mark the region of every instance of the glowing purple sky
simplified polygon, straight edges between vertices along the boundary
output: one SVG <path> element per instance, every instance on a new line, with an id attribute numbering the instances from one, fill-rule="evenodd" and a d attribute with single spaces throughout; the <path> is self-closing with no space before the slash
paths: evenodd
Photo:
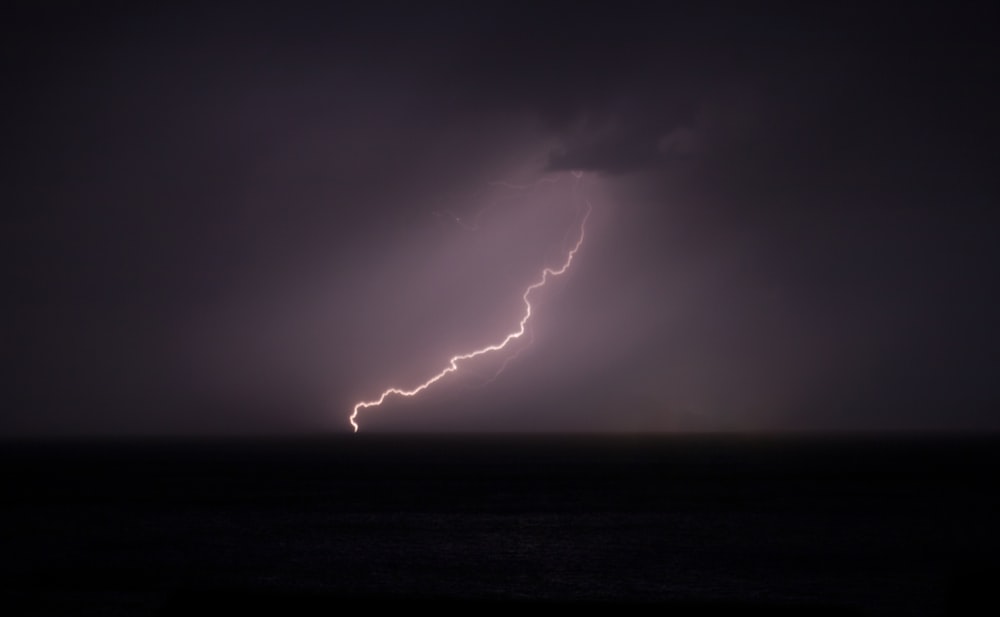
<path id="1" fill-rule="evenodd" d="M 556 263 L 576 213 L 558 182 L 489 209 L 477 231 L 459 225 L 506 192 L 491 181 L 526 183 L 585 170 L 583 191 L 594 207 L 587 244 L 571 272 L 540 298 L 531 347 L 487 387 L 460 376 L 418 400 L 397 401 L 366 417 L 366 430 L 696 430 L 996 428 L 997 329 L 991 322 L 996 291 L 995 178 L 988 154 L 996 95 L 983 86 L 993 37 L 975 16 L 869 9 L 837 12 L 668 9 L 622 3 L 537 7 L 530 16 L 502 2 L 460 8 L 372 3 L 352 8 L 254 7 L 152 10 L 23 7 L 7 19 L 6 54 L 13 95 L 4 123 L 16 157 L 6 171 L 3 202 L 10 205 L 4 359 L 11 370 L 2 433 L 346 430 L 351 405 L 392 385 L 414 386 L 444 367 L 450 355 L 491 341 L 519 319 L 521 292 L 543 266 Z"/>

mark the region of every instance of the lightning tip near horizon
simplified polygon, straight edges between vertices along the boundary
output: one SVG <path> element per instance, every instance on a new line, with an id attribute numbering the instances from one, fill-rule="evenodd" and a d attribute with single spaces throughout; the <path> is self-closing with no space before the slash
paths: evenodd
<path id="1" fill-rule="evenodd" d="M 586 224 L 592 211 L 592 206 L 588 200 L 584 199 L 584 212 L 580 219 L 578 237 L 574 245 L 567 252 L 561 266 L 554 268 L 550 266 L 544 267 L 534 282 L 527 286 L 521 296 L 524 306 L 523 312 L 517 327 L 498 342 L 481 347 L 469 352 L 454 355 L 449 359 L 447 366 L 420 384 L 410 389 L 391 387 L 383 391 L 376 399 L 356 403 L 349 418 L 354 434 L 360 429 L 357 419 L 361 410 L 381 406 L 389 396 L 395 395 L 409 398 L 415 396 L 450 374 L 459 370 L 461 362 L 491 353 L 503 350 L 509 343 L 522 337 L 527 330 L 527 325 L 533 315 L 531 299 L 532 292 L 546 285 L 550 277 L 560 276 L 568 270 L 586 238 Z M 528 189 L 543 183 L 555 182 L 557 180 L 547 177 L 526 185 L 518 185 L 497 181 L 489 184 L 514 189 Z M 578 181 L 583 177 L 583 171 L 573 170 L 570 174 Z"/>

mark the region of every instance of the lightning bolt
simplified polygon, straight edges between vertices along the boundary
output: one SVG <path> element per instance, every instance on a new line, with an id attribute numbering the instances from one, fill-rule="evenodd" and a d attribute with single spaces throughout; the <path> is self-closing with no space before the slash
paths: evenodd
<path id="1" fill-rule="evenodd" d="M 533 336 L 530 329 L 528 332 L 529 336 L 528 343 L 525 345 L 519 348 L 513 353 L 505 358 L 501 365 L 489 379 L 481 385 L 487 385 L 495 381 L 505 370 L 507 366 L 518 358 L 525 349 L 533 343 Z"/>
<path id="2" fill-rule="evenodd" d="M 590 201 L 584 200 L 586 207 L 580 221 L 577 240 L 567 252 L 562 264 L 558 268 L 544 267 L 535 281 L 526 287 L 522 295 L 524 310 L 517 327 L 498 342 L 465 353 L 452 356 L 449 360 L 446 367 L 420 384 L 410 389 L 392 387 L 385 390 L 374 400 L 357 402 L 354 407 L 349 419 L 355 433 L 360 429 L 357 419 L 361 410 L 380 406 L 390 396 L 413 397 L 450 374 L 459 370 L 460 363 L 505 349 L 511 342 L 521 338 L 527 332 L 527 325 L 533 314 L 531 299 L 533 292 L 545 286 L 551 278 L 563 275 L 570 267 L 585 239 L 587 221 L 592 211 Z M 571 173 L 578 181 L 582 176 L 582 172 L 575 171 Z M 496 183 L 514 188 L 525 188 L 525 186 Z M 507 358 L 501 372 L 511 358 Z"/>

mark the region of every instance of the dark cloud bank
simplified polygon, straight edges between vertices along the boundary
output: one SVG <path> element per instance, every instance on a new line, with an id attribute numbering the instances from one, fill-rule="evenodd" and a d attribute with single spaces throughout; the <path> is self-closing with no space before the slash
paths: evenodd
<path id="1" fill-rule="evenodd" d="M 595 206 L 592 235 L 573 272 L 542 300 L 532 347 L 491 386 L 443 386 L 421 401 L 392 405 L 366 416 L 370 430 L 839 430 L 997 427 L 996 216 L 993 37 L 983 16 L 964 9 L 831 8 L 717 6 L 663 9 L 631 3 L 441 5 L 406 7 L 377 2 L 333 9 L 304 6 L 142 7 L 58 3 L 12 9 L 5 25 L 8 153 L 5 168 L 5 404 L 0 427 L 6 433 L 344 430 L 351 404 L 401 380 L 418 381 L 469 340 L 491 339 L 517 313 L 517 290 L 558 246 L 538 228 L 540 204 L 503 210 L 479 236 L 451 223 L 494 199 L 487 182 L 585 170 L 584 190 Z M 566 193 L 539 193 L 541 201 L 566 199 Z"/>

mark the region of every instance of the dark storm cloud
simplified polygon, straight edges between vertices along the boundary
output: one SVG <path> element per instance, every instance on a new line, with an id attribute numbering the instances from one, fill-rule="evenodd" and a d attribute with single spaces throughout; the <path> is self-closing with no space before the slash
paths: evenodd
<path id="1" fill-rule="evenodd" d="M 449 403 L 483 410 L 472 428 L 734 428 L 994 426 L 997 329 L 990 325 L 995 258 L 990 116 L 997 99 L 987 91 L 991 38 L 977 15 L 863 6 L 819 10 L 774 6 L 651 7 L 648 3 L 436 4 L 362 3 L 346 6 L 92 7 L 59 3 L 12 12 L 4 42 L 11 94 L 4 121 L 15 153 L 5 173 L 8 226 L 6 360 L 15 367 L 4 430 L 149 429 L 311 426 L 336 409 L 476 335 L 499 288 L 476 287 L 471 266 L 496 267 L 467 257 L 475 243 L 452 228 L 443 213 L 472 213 L 490 179 L 586 169 L 598 205 L 594 241 L 556 307 L 559 316 L 538 316 L 549 342 L 510 371 L 511 382 Z"/>
<path id="2" fill-rule="evenodd" d="M 668 213 L 649 225 L 681 229 L 658 237 L 692 244 L 722 260 L 717 270 L 701 275 L 708 292 L 704 302 L 680 327 L 698 333 L 672 351 L 637 353 L 635 366 L 672 367 L 658 378 L 667 399 L 686 394 L 714 399 L 711 407 L 742 411 L 719 420 L 721 426 L 764 424 L 791 427 L 906 427 L 995 425 L 989 402 L 997 396 L 984 367 L 995 366 L 996 329 L 973 307 L 991 304 L 995 292 L 987 282 L 997 260 L 986 234 L 996 215 L 983 206 L 995 197 L 995 183 L 989 179 L 979 120 L 985 101 L 996 99 L 977 86 L 988 37 L 973 18 L 914 13 L 904 16 L 875 11 L 853 26 L 845 27 L 845 15 L 772 21 L 783 31 L 760 39 L 761 46 L 717 75 L 712 88 L 701 88 L 696 111 L 680 116 L 660 115 L 660 126 L 635 111 L 579 138 L 571 134 L 550 160 L 554 168 L 587 168 L 612 174 L 631 173 L 642 193 L 622 193 Z M 679 374 L 704 383 L 697 387 L 670 384 Z M 744 32 L 728 50 L 735 51 L 755 35 Z M 685 403 L 667 400 L 660 403 L 680 412 Z M 689 260 L 695 255 L 690 249 L 674 257 Z M 750 31 L 765 24 L 750 20 Z M 649 330 L 667 334 L 672 326 Z"/>

